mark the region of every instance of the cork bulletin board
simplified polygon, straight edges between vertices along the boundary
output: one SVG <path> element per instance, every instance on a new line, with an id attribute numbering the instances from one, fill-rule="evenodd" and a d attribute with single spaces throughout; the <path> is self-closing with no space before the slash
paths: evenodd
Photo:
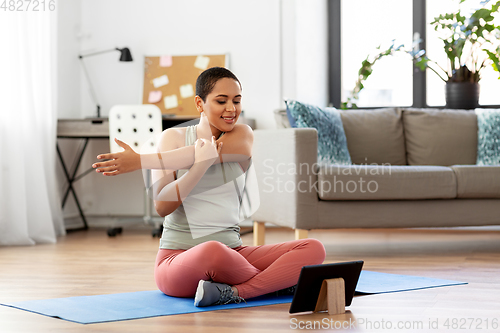
<path id="1" fill-rule="evenodd" d="M 209 55 L 187 56 L 176 56 L 165 55 L 153 57 L 145 57 L 144 72 L 143 104 L 153 104 L 159 107 L 163 115 L 167 115 L 177 118 L 194 118 L 199 116 L 194 103 L 195 89 L 196 80 L 200 73 L 208 68 L 215 67 L 227 67 L 228 55 Z"/>

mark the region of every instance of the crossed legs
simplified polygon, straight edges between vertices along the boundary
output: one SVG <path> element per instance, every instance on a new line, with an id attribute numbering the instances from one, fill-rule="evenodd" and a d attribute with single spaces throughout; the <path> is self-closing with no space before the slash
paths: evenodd
<path id="1" fill-rule="evenodd" d="M 209 280 L 234 286 L 238 289 L 239 296 L 247 299 L 292 286 L 297 283 L 301 268 L 305 265 L 321 264 L 325 257 L 325 249 L 321 242 L 315 239 L 302 239 L 282 243 L 257 246 L 243 246 L 231 248 L 217 241 L 209 241 L 198 245 L 188 250 L 168 250 L 160 249 L 157 256 L 155 268 L 155 278 L 158 288 L 167 295 L 179 297 L 194 297 L 199 280 Z"/>

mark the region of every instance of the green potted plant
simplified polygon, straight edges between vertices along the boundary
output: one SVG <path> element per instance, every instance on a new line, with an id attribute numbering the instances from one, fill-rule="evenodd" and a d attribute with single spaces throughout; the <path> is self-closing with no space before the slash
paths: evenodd
<path id="1" fill-rule="evenodd" d="M 464 16 L 461 8 L 455 12 L 439 15 L 430 23 L 442 36 L 448 63 L 444 68 L 427 57 L 425 50 L 408 51 L 402 45 L 395 48 L 394 43 L 387 50 L 380 52 L 370 61 L 368 57 L 363 61 L 355 88 L 346 102 L 342 104 L 343 108 L 355 107 L 359 92 L 363 87 L 363 82 L 371 74 L 373 65 L 383 56 L 390 55 L 400 51 L 407 53 L 411 56 L 415 65 L 422 70 L 428 68 L 438 75 L 446 84 L 446 107 L 472 109 L 478 107 L 479 91 L 479 82 L 481 78 L 481 70 L 488 66 L 492 66 L 499 74 L 500 80 L 500 26 L 494 23 L 495 15 L 499 15 L 500 0 L 492 4 L 490 0 L 483 0 L 480 8 L 476 10 L 468 17 Z M 468 0 L 459 0 L 461 4 Z"/>
<path id="2" fill-rule="evenodd" d="M 464 16 L 460 7 L 456 12 L 439 15 L 430 24 L 442 35 L 441 40 L 443 41 L 448 63 L 445 69 L 429 59 L 424 53 L 418 53 L 414 55 L 415 64 L 421 69 L 430 68 L 446 83 L 446 107 L 451 108 L 466 108 L 471 109 L 478 106 L 479 92 L 479 82 L 481 78 L 481 70 L 488 66 L 492 66 L 498 72 L 500 68 L 500 26 L 494 23 L 495 18 L 494 14 L 499 14 L 500 0 L 490 5 L 491 0 L 482 1 L 482 7 L 476 10 L 468 17 Z M 461 4 L 468 0 L 459 0 Z"/>

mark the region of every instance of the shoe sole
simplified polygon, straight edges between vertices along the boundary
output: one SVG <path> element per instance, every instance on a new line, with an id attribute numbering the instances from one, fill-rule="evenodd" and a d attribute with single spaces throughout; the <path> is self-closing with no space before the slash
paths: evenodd
<path id="1" fill-rule="evenodd" d="M 205 281 L 204 280 L 200 280 L 197 288 L 195 297 L 194 301 L 194 305 L 198 308 L 199 304 L 203 298 L 204 294 L 204 290 L 203 285 Z"/>

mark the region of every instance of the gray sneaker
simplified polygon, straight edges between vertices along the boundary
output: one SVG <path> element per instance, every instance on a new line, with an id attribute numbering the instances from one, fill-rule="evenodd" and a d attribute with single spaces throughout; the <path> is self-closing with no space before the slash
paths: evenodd
<path id="1" fill-rule="evenodd" d="M 195 297 L 194 301 L 194 305 L 198 307 L 208 306 L 213 305 L 218 305 L 232 303 L 239 303 L 242 301 L 246 301 L 242 297 L 234 296 L 230 285 L 208 281 L 200 280 L 198 286 Z"/>
<path id="2" fill-rule="evenodd" d="M 287 288 L 286 288 L 273 292 L 267 294 L 267 295 L 272 296 L 285 296 L 294 295 L 297 287 L 297 284 Z"/>

